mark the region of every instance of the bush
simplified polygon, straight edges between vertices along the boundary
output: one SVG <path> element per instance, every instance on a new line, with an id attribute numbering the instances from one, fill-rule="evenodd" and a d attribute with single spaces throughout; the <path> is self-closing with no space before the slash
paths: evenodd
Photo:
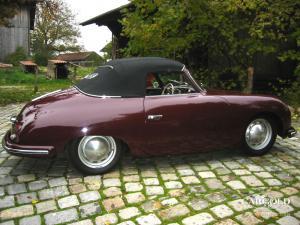
<path id="1" fill-rule="evenodd" d="M 16 51 L 15 52 L 10 54 L 5 58 L 5 62 L 11 64 L 16 65 L 14 66 L 19 65 L 19 62 L 23 60 L 26 60 L 27 56 L 27 54 L 24 48 L 22 47 L 17 47 Z"/>
<path id="2" fill-rule="evenodd" d="M 290 105 L 294 107 L 300 107 L 300 78 L 297 79 L 297 80 L 292 83 L 290 87 L 283 90 L 282 94 L 281 94 L 283 99 Z"/>
<path id="3" fill-rule="evenodd" d="M 243 82 L 246 83 L 242 80 L 241 76 L 239 76 L 237 72 L 230 70 L 232 71 L 223 71 L 223 73 L 218 73 L 215 71 L 210 71 L 207 69 L 200 69 L 196 70 L 193 70 L 192 73 L 193 77 L 200 83 L 201 83 L 206 87 L 210 89 L 234 90 L 236 90 L 240 91 L 243 90 Z"/>
<path id="4" fill-rule="evenodd" d="M 274 93 L 278 96 L 285 102 L 291 106 L 294 107 L 300 107 L 300 77 L 299 77 L 295 80 L 287 80 L 289 81 L 279 79 L 277 80 L 277 84 L 270 85 L 273 90 L 273 94 Z"/>
<path id="5" fill-rule="evenodd" d="M 38 65 L 47 66 L 48 62 L 48 59 L 49 57 L 46 53 L 40 52 L 36 53 L 34 56 L 34 60 Z"/>

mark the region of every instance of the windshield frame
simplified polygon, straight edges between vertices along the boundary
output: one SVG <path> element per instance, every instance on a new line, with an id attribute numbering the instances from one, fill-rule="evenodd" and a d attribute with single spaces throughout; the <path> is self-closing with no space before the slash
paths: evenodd
<path id="1" fill-rule="evenodd" d="M 206 93 L 206 90 L 202 87 L 200 87 L 193 77 L 189 71 L 186 67 L 185 64 L 182 69 L 182 70 L 188 79 L 191 83 L 191 84 L 195 89 L 198 92 L 204 94 Z"/>

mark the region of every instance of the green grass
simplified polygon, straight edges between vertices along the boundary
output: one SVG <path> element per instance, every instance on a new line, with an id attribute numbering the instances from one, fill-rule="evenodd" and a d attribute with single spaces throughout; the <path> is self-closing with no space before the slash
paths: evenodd
<path id="1" fill-rule="evenodd" d="M 45 93 L 53 91 L 59 89 L 63 89 L 72 86 L 72 82 L 68 79 L 62 80 L 48 80 L 44 74 L 38 74 L 37 85 L 38 83 L 38 92 L 34 94 L 34 83 L 35 81 L 34 74 L 26 73 L 22 72 L 19 68 L 11 68 L 13 69 L 0 70 L 0 105 L 4 105 L 13 103 L 30 101 L 33 98 L 41 95 Z"/>
<path id="2" fill-rule="evenodd" d="M 6 85 L 11 85 L 28 84 L 32 84 L 34 81 L 34 75 L 29 73 L 25 73 L 20 70 L 21 69 L 15 68 L 11 68 L 13 69 L 0 70 L 0 84 L 1 86 Z M 48 80 L 45 78 L 45 76 L 39 74 L 38 77 L 38 83 L 45 82 Z"/>
<path id="3" fill-rule="evenodd" d="M 96 67 L 78 67 L 77 70 L 77 78 L 81 78 L 87 75 L 88 74 L 89 74 L 93 73 L 96 69 Z M 70 69 L 70 70 L 72 74 L 74 70 L 72 69 Z"/>
<path id="4" fill-rule="evenodd" d="M 32 84 L 33 84 L 35 79 L 34 74 L 26 73 L 25 73 L 18 68 L 14 68 L 10 69 L 0 70 L 0 86 L 7 85 Z M 48 84 L 54 84 L 59 83 L 61 84 L 66 82 L 66 80 L 51 80 L 47 79 L 45 75 L 46 73 L 46 68 L 44 67 L 40 67 L 39 70 L 42 71 L 38 75 L 38 83 L 41 84 L 47 83 Z M 92 73 L 94 72 L 96 68 L 92 67 L 78 67 L 77 70 L 77 74 L 75 78 L 80 79 L 88 74 Z M 72 67 L 69 68 L 70 72 L 70 76 L 71 78 L 74 76 L 72 75 L 74 71 Z"/>

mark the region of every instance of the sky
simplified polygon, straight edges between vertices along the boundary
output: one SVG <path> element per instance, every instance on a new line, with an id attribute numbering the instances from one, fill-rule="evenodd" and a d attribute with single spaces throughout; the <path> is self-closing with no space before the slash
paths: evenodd
<path id="1" fill-rule="evenodd" d="M 72 11 L 75 15 L 76 21 L 78 24 L 106 12 L 123 5 L 127 4 L 130 1 L 126 0 L 64 0 L 68 5 Z M 81 34 L 81 38 L 79 39 L 79 43 L 84 46 L 87 51 L 94 51 L 98 53 L 107 43 L 111 41 L 112 34 L 108 28 L 104 26 L 99 27 L 98 25 L 93 24 L 84 26 L 79 25 Z"/>

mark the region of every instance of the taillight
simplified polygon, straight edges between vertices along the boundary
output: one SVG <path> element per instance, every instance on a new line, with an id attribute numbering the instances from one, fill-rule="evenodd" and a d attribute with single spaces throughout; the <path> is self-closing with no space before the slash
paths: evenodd
<path id="1" fill-rule="evenodd" d="M 22 123 L 18 122 L 17 121 L 14 125 L 16 133 L 18 131 L 19 131 L 22 125 Z"/>

